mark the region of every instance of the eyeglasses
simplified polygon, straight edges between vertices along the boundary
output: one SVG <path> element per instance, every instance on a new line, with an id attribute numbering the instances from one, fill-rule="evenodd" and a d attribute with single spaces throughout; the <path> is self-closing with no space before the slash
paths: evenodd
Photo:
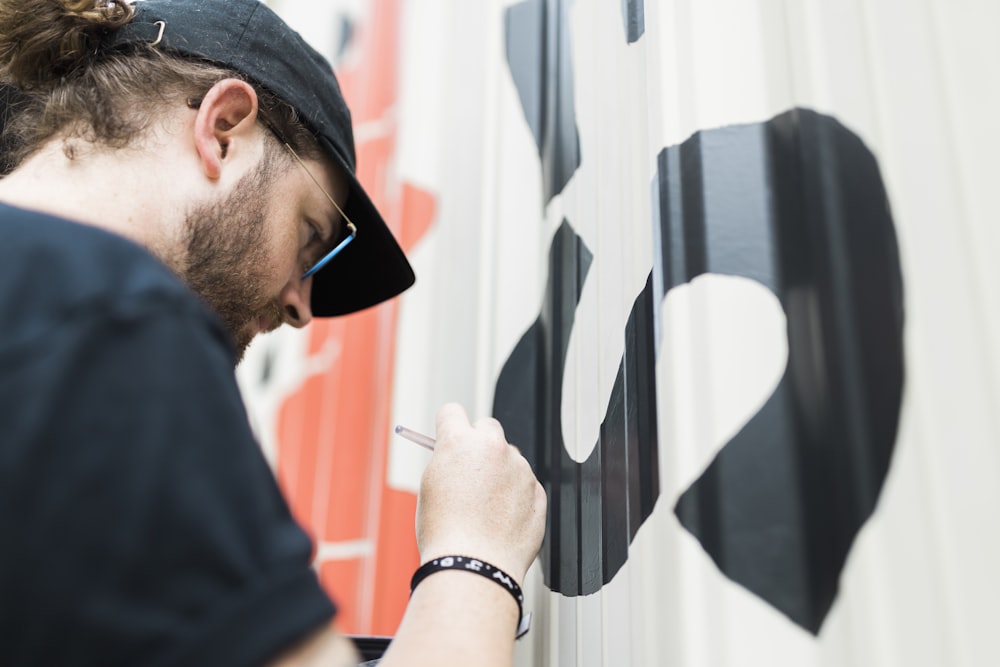
<path id="1" fill-rule="evenodd" d="M 272 123 L 267 120 L 262 110 L 260 119 L 262 123 L 286 148 L 324 195 L 345 220 L 348 234 L 339 244 L 321 258 L 301 276 L 300 280 L 304 280 L 317 272 L 338 254 L 356 237 L 357 228 L 342 209 L 314 176 L 297 153 L 275 128 Z M 198 109 L 202 102 L 202 98 L 189 98 L 186 102 L 188 107 L 192 109 Z"/>
<path id="2" fill-rule="evenodd" d="M 287 142 L 283 142 L 284 145 L 310 178 L 345 220 L 348 236 L 321 258 L 301 276 L 301 280 L 305 280 L 321 269 L 346 247 L 356 237 L 357 228 L 347 215 L 315 177 L 297 153 Z"/>

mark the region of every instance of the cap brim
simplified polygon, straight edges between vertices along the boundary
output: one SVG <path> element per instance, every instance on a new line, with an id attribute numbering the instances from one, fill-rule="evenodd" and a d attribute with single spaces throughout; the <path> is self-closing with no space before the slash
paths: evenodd
<path id="1" fill-rule="evenodd" d="M 382 217 L 360 184 L 325 137 L 319 137 L 326 152 L 341 168 L 343 174 L 350 182 L 350 194 L 344 211 L 357 227 L 356 238 L 326 266 L 313 275 L 311 305 L 313 316 L 326 317 L 348 314 L 364 309 L 396 296 L 415 283 L 415 275 L 403 251 Z"/>

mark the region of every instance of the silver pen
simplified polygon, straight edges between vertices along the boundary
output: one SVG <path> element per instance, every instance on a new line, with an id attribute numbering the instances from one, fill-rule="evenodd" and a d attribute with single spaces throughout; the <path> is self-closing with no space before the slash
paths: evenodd
<path id="1" fill-rule="evenodd" d="M 429 450 L 434 451 L 435 439 L 400 425 L 396 425 L 394 429 L 395 433 L 408 440 Z"/>

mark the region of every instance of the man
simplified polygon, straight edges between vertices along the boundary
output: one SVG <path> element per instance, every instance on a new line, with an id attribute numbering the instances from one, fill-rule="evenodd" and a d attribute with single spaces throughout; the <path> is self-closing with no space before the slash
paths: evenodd
<path id="1" fill-rule="evenodd" d="M 357 662 L 351 644 L 329 627 L 335 611 L 309 566 L 311 544 L 292 519 L 248 427 L 231 368 L 253 336 L 281 325 L 305 326 L 312 317 L 351 313 L 396 295 L 413 283 L 411 267 L 356 179 L 350 117 L 328 64 L 258 0 L 142 0 L 133 6 L 112 0 L 0 0 L 0 63 L 4 80 L 21 90 L 7 99 L 4 162 L 14 167 L 0 182 L 0 600 L 0 663 L 14 665 L 337 665 Z M 538 551 L 545 522 L 545 496 L 528 465 L 492 419 L 470 424 L 461 408 L 450 404 L 438 411 L 436 451 L 422 479 L 416 530 L 422 561 L 408 610 L 382 665 L 510 664 L 521 604 L 518 585 Z"/>

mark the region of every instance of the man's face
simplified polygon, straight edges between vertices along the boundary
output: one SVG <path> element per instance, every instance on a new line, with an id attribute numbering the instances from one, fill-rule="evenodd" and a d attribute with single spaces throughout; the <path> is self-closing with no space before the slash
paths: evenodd
<path id="1" fill-rule="evenodd" d="M 283 157 L 273 145 L 265 153 L 257 168 L 243 177 L 228 195 L 217 201 L 200 204 L 188 213 L 186 225 L 187 262 L 183 278 L 222 319 L 234 340 L 237 364 L 257 333 L 271 331 L 285 322 L 301 327 L 310 321 L 309 299 L 312 279 L 301 280 L 302 272 L 321 256 L 339 232 L 342 224 L 325 195 L 301 165 Z M 341 204 L 345 200 L 346 184 L 333 182 L 330 171 L 315 161 L 308 161 L 310 171 Z"/>

